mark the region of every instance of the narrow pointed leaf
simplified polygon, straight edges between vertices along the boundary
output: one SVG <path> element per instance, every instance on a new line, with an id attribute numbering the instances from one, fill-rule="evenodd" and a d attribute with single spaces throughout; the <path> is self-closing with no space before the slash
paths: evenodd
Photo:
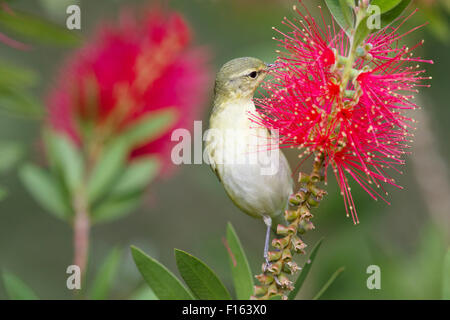
<path id="1" fill-rule="evenodd" d="M 176 109 L 172 108 L 167 108 L 160 110 L 149 113 L 132 123 L 129 128 L 124 131 L 122 135 L 128 142 L 130 146 L 134 146 L 143 144 L 156 139 L 164 134 L 167 130 L 173 126 L 177 117 Z"/>
<path id="2" fill-rule="evenodd" d="M 194 299 L 191 293 L 186 289 L 178 278 L 164 266 L 160 263 L 147 255 L 141 250 L 133 246 L 131 248 L 133 258 L 138 269 L 144 279 L 155 294 L 159 299 L 174 300 L 190 300 Z"/>
<path id="3" fill-rule="evenodd" d="M 131 295 L 130 300 L 158 300 L 158 298 L 152 290 L 151 288 L 146 285 L 139 288 Z"/>
<path id="4" fill-rule="evenodd" d="M 330 278 L 319 291 L 313 299 L 314 300 L 318 300 L 329 287 L 335 280 L 339 275 L 339 274 L 343 272 L 345 268 L 343 267 L 341 267 L 337 270 L 336 270 Z"/>
<path id="5" fill-rule="evenodd" d="M 353 39 L 355 46 L 357 46 L 362 45 L 366 38 L 366 37 L 373 31 L 369 29 L 367 25 L 367 17 L 366 17 L 357 25 Z M 377 29 L 372 30 L 375 31 L 377 31 Z"/>
<path id="6" fill-rule="evenodd" d="M 253 292 L 254 283 L 252 274 L 247 258 L 243 249 L 240 241 L 231 223 L 228 223 L 227 228 L 227 234 L 226 236 L 228 247 L 231 252 L 229 252 L 229 258 L 230 264 L 236 296 L 238 300 L 245 300 L 249 299 Z"/>
<path id="7" fill-rule="evenodd" d="M 58 167 L 64 179 L 66 185 L 72 195 L 81 187 L 84 173 L 84 163 L 80 151 L 71 139 L 66 134 L 58 132 L 52 132 L 50 135 L 52 156 L 55 160 Z"/>
<path id="8" fill-rule="evenodd" d="M 11 273 L 7 272 L 3 272 L 3 280 L 4 286 L 8 296 L 12 300 L 37 300 L 39 299 L 32 289 L 27 286 L 23 281 L 16 276 Z"/>
<path id="9" fill-rule="evenodd" d="M 16 116 L 20 117 L 33 118 L 39 118 L 44 114 L 43 109 L 40 103 L 37 98 L 33 96 L 28 92 L 20 88 L 11 86 L 0 86 L 0 110 L 5 113 Z"/>
<path id="10" fill-rule="evenodd" d="M 397 5 L 390 10 L 381 13 L 380 18 L 380 28 L 382 29 L 386 27 L 391 24 L 394 20 L 398 18 L 408 6 L 412 0 L 401 0 Z M 361 45 L 370 33 L 376 32 L 380 30 L 376 28 L 371 29 L 367 26 L 368 20 L 368 16 L 359 23 L 356 29 L 354 39 L 354 43 L 357 45 Z M 389 8 L 391 6 L 385 6 L 385 8 Z"/>
<path id="11" fill-rule="evenodd" d="M 101 203 L 92 210 L 92 223 L 103 223 L 112 221 L 123 217 L 130 213 L 138 207 L 140 203 L 142 196 L 142 192 L 138 192 L 140 193 L 136 193 L 124 196 L 112 197 L 104 199 Z"/>
<path id="12" fill-rule="evenodd" d="M 0 25 L 16 34 L 41 43 L 65 46 L 74 46 L 81 43 L 81 37 L 75 32 L 71 31 L 66 28 L 42 19 L 36 16 L 15 10 L 13 15 L 4 10 L 0 10 Z"/>
<path id="13" fill-rule="evenodd" d="M 348 5 L 347 1 L 343 0 L 325 0 L 326 4 L 335 20 L 344 31 L 348 34 L 349 30 L 353 27 L 353 15 L 351 7 Z"/>
<path id="14" fill-rule="evenodd" d="M 91 292 L 90 298 L 96 300 L 102 300 L 107 299 L 109 292 L 116 277 L 117 272 L 119 265 L 121 255 L 121 251 L 114 247 L 106 258 L 97 272 L 93 285 Z"/>
<path id="15" fill-rule="evenodd" d="M 207 300 L 227 300 L 231 299 L 230 295 L 225 287 L 214 272 L 204 263 L 202 261 L 188 253 L 181 250 L 175 249 L 176 262 L 180 273 L 187 285 L 198 299 Z"/>
<path id="16" fill-rule="evenodd" d="M 118 139 L 107 146 L 101 156 L 100 160 L 96 163 L 88 182 L 88 195 L 90 203 L 92 203 L 111 189 L 111 184 L 119 175 L 123 170 L 127 155 L 128 155 L 128 149 L 127 145 L 123 139 Z"/>
<path id="17" fill-rule="evenodd" d="M 34 85 L 38 83 L 39 78 L 38 74 L 33 70 L 27 67 L 17 65 L 13 64 L 9 61 L 1 59 L 0 62 L 0 70 L 3 70 L 0 74 L 0 84 L 3 86 L 14 86 L 22 88 L 26 88 Z"/>
<path id="18" fill-rule="evenodd" d="M 383 13 L 391 10 L 402 2 L 402 0 L 372 0 L 370 4 L 370 5 L 374 6 L 378 6 L 380 8 L 380 12 Z"/>
<path id="19" fill-rule="evenodd" d="M 310 271 L 312 265 L 315 259 L 319 249 L 323 241 L 322 237 L 316 244 L 312 250 L 309 257 L 307 261 L 303 267 L 300 274 L 297 279 L 294 285 L 294 289 L 289 293 L 288 298 L 290 300 L 294 300 L 302 286 Z"/>
<path id="20" fill-rule="evenodd" d="M 160 166 L 158 158 L 151 156 L 153 157 L 141 157 L 131 162 L 127 167 L 113 188 L 111 192 L 112 195 L 122 195 L 144 190 L 149 184 L 157 174 Z"/>
<path id="21" fill-rule="evenodd" d="M 32 164 L 27 164 L 21 168 L 19 174 L 22 182 L 30 193 L 39 204 L 55 216 L 61 219 L 66 220 L 70 217 L 71 211 L 64 196 L 61 191 L 57 186 L 56 183 L 50 175 L 42 169 Z"/>
<path id="22" fill-rule="evenodd" d="M 408 6 L 410 4 L 411 0 L 401 0 L 398 5 L 393 8 L 392 9 L 381 14 L 381 27 L 384 28 L 391 24 L 391 23 L 401 15 Z"/>

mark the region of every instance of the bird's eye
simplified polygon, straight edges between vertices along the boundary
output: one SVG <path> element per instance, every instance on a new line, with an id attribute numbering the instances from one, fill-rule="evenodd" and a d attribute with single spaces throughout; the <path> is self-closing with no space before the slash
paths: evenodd
<path id="1" fill-rule="evenodd" d="M 250 78 L 255 79 L 257 77 L 258 73 L 257 71 L 254 71 L 250 73 L 249 76 Z"/>

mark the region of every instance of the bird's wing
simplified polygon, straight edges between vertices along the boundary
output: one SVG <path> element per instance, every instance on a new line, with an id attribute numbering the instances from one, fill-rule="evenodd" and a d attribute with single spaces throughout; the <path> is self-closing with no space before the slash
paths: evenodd
<path id="1" fill-rule="evenodd" d="M 218 165 L 215 160 L 215 148 L 212 148 L 213 144 L 212 140 L 214 137 L 208 134 L 207 135 L 205 140 L 206 142 L 206 153 L 208 157 L 209 163 L 211 169 L 217 177 L 220 182 L 222 182 L 222 180 L 219 173 Z"/>
<path id="2" fill-rule="evenodd" d="M 210 166 L 212 170 L 215 174 L 220 182 L 222 182 L 222 180 L 219 174 L 217 164 L 215 162 L 213 157 L 209 156 Z"/>

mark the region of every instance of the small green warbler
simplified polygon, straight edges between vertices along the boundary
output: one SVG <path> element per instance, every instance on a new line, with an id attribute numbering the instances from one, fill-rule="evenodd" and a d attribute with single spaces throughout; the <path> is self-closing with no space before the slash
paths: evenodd
<path id="1" fill-rule="evenodd" d="M 275 153 L 271 152 L 271 156 L 267 156 L 267 152 L 270 147 L 271 132 L 265 128 L 259 126 L 251 121 L 249 117 L 256 112 L 253 97 L 255 91 L 265 77 L 272 66 L 256 58 L 245 57 L 232 60 L 226 63 L 218 72 L 215 83 L 213 108 L 210 118 L 210 127 L 206 136 L 205 153 L 211 167 L 224 187 L 226 192 L 237 207 L 250 216 L 263 219 L 267 227 L 264 254 L 267 263 L 268 244 L 273 220 L 275 229 L 279 223 L 284 223 L 284 211 L 288 204 L 288 199 L 293 190 L 293 182 L 290 167 L 283 153 L 279 150 L 277 144 Z M 268 166 L 274 170 L 267 172 Z"/>

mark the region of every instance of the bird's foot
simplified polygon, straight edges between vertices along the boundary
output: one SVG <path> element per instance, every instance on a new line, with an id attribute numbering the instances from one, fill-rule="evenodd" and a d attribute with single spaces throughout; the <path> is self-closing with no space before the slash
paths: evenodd
<path id="1" fill-rule="evenodd" d="M 269 257 L 265 257 L 265 263 L 263 263 L 262 270 L 265 274 L 266 271 L 268 271 L 272 264 L 271 263 L 268 258 Z"/>

